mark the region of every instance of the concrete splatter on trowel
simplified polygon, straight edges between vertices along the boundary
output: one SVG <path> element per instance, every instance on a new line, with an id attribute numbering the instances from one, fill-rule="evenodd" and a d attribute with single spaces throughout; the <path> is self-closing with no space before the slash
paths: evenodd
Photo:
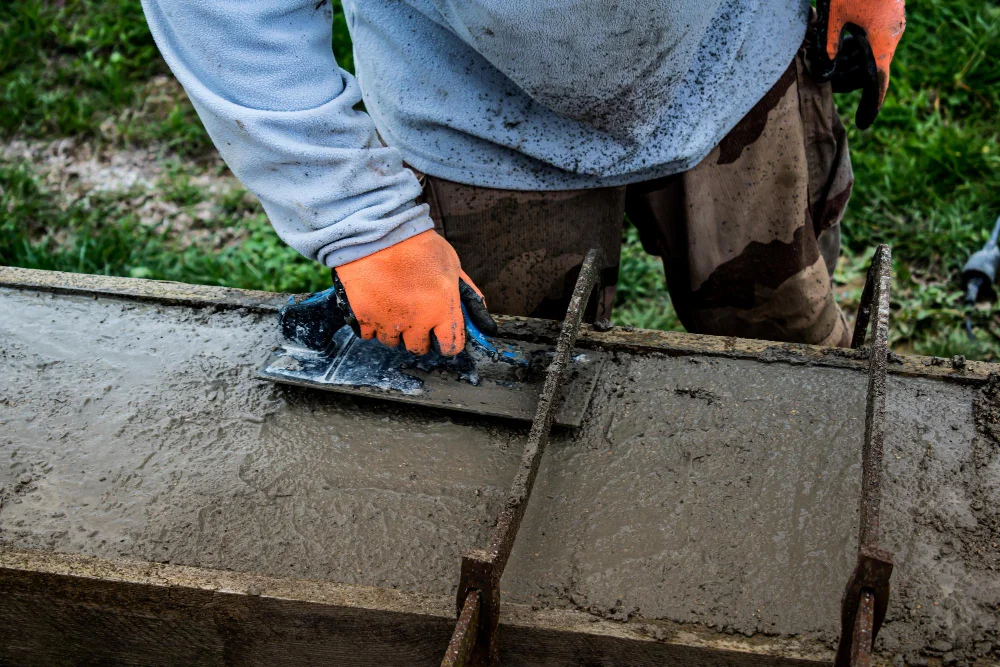
<path id="1" fill-rule="evenodd" d="M 291 301 L 279 314 L 283 341 L 273 349 L 259 371 L 260 377 L 283 383 L 484 415 L 526 420 L 532 419 L 553 350 L 543 345 L 509 341 L 484 335 L 465 312 L 466 344 L 464 351 L 450 359 L 434 352 L 418 357 L 401 347 L 390 348 L 375 340 L 362 340 L 351 328 L 343 296 L 338 299 L 337 288 L 331 288 L 298 302 Z M 587 350 L 575 350 L 566 373 L 554 422 L 565 426 L 580 426 L 605 357 L 601 352 Z"/>

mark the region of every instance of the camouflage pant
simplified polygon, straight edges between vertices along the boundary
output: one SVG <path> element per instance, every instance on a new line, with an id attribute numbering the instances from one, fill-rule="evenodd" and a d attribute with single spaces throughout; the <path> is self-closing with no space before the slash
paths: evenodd
<path id="1" fill-rule="evenodd" d="M 605 251 L 602 298 L 590 306 L 590 317 L 609 318 L 614 301 L 624 214 L 637 229 L 646 251 L 662 258 L 672 301 L 682 323 L 691 332 L 827 345 L 849 345 L 847 322 L 834 300 L 830 281 L 839 255 L 841 219 L 854 184 L 845 131 L 836 112 L 830 87 L 810 79 L 799 55 L 777 84 L 698 166 L 686 172 L 653 181 L 612 188 L 550 192 L 507 191 L 466 185 L 424 176 L 424 194 L 439 230 L 456 249 L 466 271 L 483 291 L 492 312 L 562 319 L 585 250 L 598 245 Z"/>

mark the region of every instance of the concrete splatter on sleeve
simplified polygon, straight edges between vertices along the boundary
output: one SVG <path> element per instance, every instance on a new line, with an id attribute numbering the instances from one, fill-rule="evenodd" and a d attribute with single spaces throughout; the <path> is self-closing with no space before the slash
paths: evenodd
<path id="1" fill-rule="evenodd" d="M 355 109 L 362 96 L 355 77 L 339 68 L 331 49 L 332 13 L 330 2 L 274 0 L 143 0 L 142 5 L 154 39 L 170 68 L 185 89 L 216 146 L 233 172 L 261 201 L 278 235 L 301 254 L 333 267 L 358 259 L 434 227 L 425 205 L 414 205 L 421 187 L 396 150 L 382 146 L 369 115 Z"/>

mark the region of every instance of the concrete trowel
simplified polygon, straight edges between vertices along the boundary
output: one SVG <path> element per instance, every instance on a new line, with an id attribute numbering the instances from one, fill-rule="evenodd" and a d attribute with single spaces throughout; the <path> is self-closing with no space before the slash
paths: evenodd
<path id="1" fill-rule="evenodd" d="M 275 346 L 258 372 L 260 377 L 277 382 L 462 412 L 531 421 L 554 349 L 544 345 L 487 336 L 478 328 L 463 305 L 466 334 L 465 350 L 453 357 L 445 357 L 435 352 L 417 356 L 402 347 L 389 348 L 376 340 L 362 340 L 352 325 L 355 321 L 342 287 L 335 286 L 297 301 L 293 298 L 278 314 L 283 341 Z M 575 349 L 570 357 L 554 418 L 554 423 L 576 427 L 581 423 L 605 357 L 600 351 Z"/>

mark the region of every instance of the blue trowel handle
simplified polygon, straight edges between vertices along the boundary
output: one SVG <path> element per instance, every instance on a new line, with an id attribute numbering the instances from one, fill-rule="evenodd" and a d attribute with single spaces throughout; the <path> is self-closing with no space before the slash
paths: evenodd
<path id="1" fill-rule="evenodd" d="M 324 351 L 329 347 L 337 331 L 354 319 L 345 298 L 338 297 L 337 291 L 343 289 L 338 284 L 326 290 L 315 293 L 306 299 L 296 303 L 293 298 L 279 312 L 279 322 L 284 338 L 301 346 L 318 351 Z"/>
<path id="2" fill-rule="evenodd" d="M 529 361 L 521 351 L 506 343 L 500 343 L 485 335 L 474 322 L 463 303 L 462 307 L 465 325 L 466 335 L 465 352 L 472 356 L 475 361 L 485 355 L 495 360 L 526 367 L 529 365 Z"/>
<path id="3" fill-rule="evenodd" d="M 300 346 L 319 351 L 327 351 L 336 333 L 347 323 L 359 334 L 356 321 L 340 281 L 336 279 L 333 287 L 316 293 L 297 303 L 292 299 L 279 313 L 279 320 L 283 336 L 288 340 Z M 477 318 L 495 330 L 496 326 L 486 310 L 481 298 L 463 282 L 460 287 L 466 334 L 466 352 L 491 355 L 509 360 L 517 360 L 519 355 L 506 346 L 494 343 L 475 322 Z M 477 317 L 470 315 L 469 307 L 476 309 Z"/>

